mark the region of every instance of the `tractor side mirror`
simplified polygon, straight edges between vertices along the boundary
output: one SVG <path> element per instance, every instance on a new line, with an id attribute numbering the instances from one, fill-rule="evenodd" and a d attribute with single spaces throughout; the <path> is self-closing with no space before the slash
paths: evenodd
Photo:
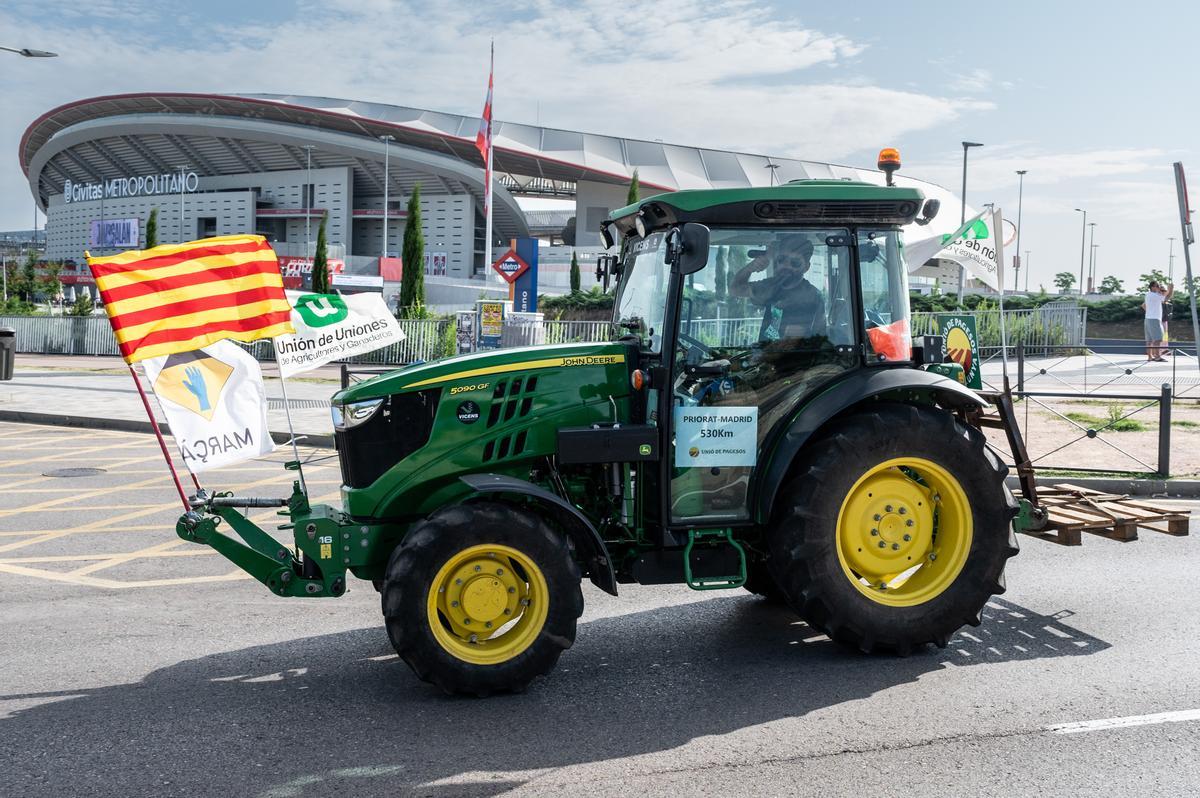
<path id="1" fill-rule="evenodd" d="M 707 265 L 709 253 L 710 231 L 705 225 L 690 222 L 669 231 L 667 238 L 667 261 L 676 273 L 683 275 L 692 274 L 701 270 Z"/>
<path id="2" fill-rule="evenodd" d="M 619 272 L 616 266 L 618 258 L 614 255 L 599 255 L 597 261 L 595 276 L 598 283 L 602 283 L 604 292 L 608 292 L 610 276 Z"/>
<path id="3" fill-rule="evenodd" d="M 602 223 L 600 226 L 600 236 L 605 249 L 611 249 L 615 243 L 615 239 L 608 223 Z"/>
<path id="4" fill-rule="evenodd" d="M 918 225 L 928 225 L 937 215 L 940 208 L 940 200 L 931 198 L 924 203 L 921 216 L 915 220 Z"/>

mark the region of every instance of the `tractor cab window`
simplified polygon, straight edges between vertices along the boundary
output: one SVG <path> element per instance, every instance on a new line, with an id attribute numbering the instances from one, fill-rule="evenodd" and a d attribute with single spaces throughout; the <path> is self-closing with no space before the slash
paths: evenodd
<path id="1" fill-rule="evenodd" d="M 748 486 L 764 442 L 778 425 L 786 421 L 800 399 L 858 363 L 851 267 L 852 237 L 847 229 L 712 228 L 707 267 L 684 278 L 677 347 L 673 363 L 674 442 L 672 480 L 672 520 L 676 522 L 748 519 Z"/>
<path id="2" fill-rule="evenodd" d="M 616 303 L 615 322 L 618 336 L 632 333 L 640 339 L 644 352 L 661 353 L 670 271 L 665 262 L 666 251 L 663 233 L 655 233 L 644 238 L 632 240 L 626 251 L 624 273 Z"/>
<path id="3" fill-rule="evenodd" d="M 911 359 L 911 332 L 909 324 L 909 306 L 907 272 L 899 243 L 899 231 L 890 229 L 858 230 L 857 241 L 863 308 L 864 346 L 867 362 L 884 362 L 907 361 Z"/>

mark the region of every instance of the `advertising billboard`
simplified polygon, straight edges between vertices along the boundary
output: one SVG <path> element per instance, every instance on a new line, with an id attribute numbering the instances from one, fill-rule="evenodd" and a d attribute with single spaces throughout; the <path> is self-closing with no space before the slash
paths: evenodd
<path id="1" fill-rule="evenodd" d="M 103 220 L 92 220 L 89 238 L 89 246 L 93 247 L 114 248 L 122 247 L 133 248 L 139 245 L 140 236 L 139 231 L 139 218 Z"/>

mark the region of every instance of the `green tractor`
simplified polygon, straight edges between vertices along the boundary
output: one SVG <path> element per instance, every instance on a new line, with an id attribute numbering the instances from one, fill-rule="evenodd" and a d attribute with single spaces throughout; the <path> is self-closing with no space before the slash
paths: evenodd
<path id="1" fill-rule="evenodd" d="M 939 341 L 924 337 L 913 347 L 901 227 L 930 220 L 937 206 L 914 188 L 807 179 L 769 188 L 691 191 L 660 195 L 611 213 L 601 235 L 621 253 L 601 261 L 599 275 L 617 278 L 612 340 L 483 352 L 409 366 L 353 385 L 333 396 L 333 414 L 343 482 L 341 507 L 310 506 L 301 479 L 288 500 L 199 495 L 176 529 L 184 538 L 212 546 L 282 596 L 325 597 L 344 593 L 347 572 L 376 585 L 392 645 L 419 677 L 453 693 L 480 695 L 519 689 L 551 669 L 573 641 L 583 607 L 582 578 L 613 595 L 625 584 L 685 584 L 696 590 L 744 589 L 789 606 L 813 628 L 856 650 L 904 655 L 928 644 L 943 646 L 963 624 L 978 624 L 988 597 L 1003 591 L 1005 561 L 1017 552 L 1013 523 L 1019 507 L 1005 483 L 1007 470 L 972 423 L 985 401 L 961 384 L 961 367 L 941 362 Z M 248 520 L 238 508 L 280 505 L 295 548 L 284 547 Z"/>

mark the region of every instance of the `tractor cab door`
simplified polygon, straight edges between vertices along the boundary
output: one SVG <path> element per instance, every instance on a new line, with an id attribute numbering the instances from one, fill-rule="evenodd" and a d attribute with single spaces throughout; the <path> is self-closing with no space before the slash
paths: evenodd
<path id="1" fill-rule="evenodd" d="M 861 364 L 860 334 L 851 262 L 852 237 L 846 228 L 764 228 L 711 230 L 709 259 L 705 268 L 682 279 L 674 352 L 670 354 L 671 382 L 671 433 L 665 468 L 669 483 L 670 525 L 709 526 L 750 520 L 749 490 L 763 458 L 763 445 L 773 428 L 786 421 L 800 400 L 829 380 Z"/>

